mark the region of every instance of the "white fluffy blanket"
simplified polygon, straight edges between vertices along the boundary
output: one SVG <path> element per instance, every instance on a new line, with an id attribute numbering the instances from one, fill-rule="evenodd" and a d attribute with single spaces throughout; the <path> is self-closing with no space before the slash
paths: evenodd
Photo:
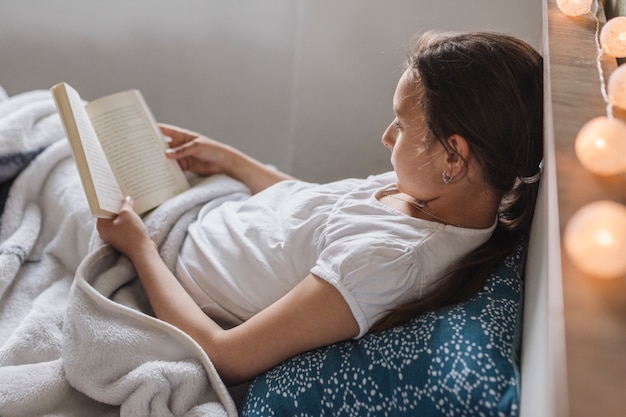
<path id="1" fill-rule="evenodd" d="M 0 414 L 5 417 L 46 415 L 65 416 L 125 415 L 129 416 L 206 415 L 233 416 L 237 414 L 233 401 L 207 356 L 191 338 L 177 329 L 153 317 L 140 283 L 130 261 L 99 241 L 80 183 L 52 98 L 47 91 L 34 91 L 11 97 L 0 96 L 0 184 L 6 190 L 14 177 L 0 223 Z M 187 192 L 156 209 L 144 219 L 167 264 L 172 268 L 187 227 L 203 204 L 215 199 L 221 200 L 246 191 L 242 185 L 224 177 L 215 177 L 196 184 Z"/>

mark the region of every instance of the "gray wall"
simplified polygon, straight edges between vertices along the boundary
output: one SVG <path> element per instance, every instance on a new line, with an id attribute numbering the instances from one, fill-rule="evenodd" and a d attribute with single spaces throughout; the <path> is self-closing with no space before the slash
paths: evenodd
<path id="1" fill-rule="evenodd" d="M 74 86 L 86 100 L 130 88 L 140 88 L 159 121 L 177 124 L 231 144 L 302 179 L 326 181 L 348 176 L 362 176 L 390 169 L 388 152 L 380 143 L 380 136 L 392 118 L 391 100 L 400 72 L 406 43 L 414 33 L 428 29 L 464 30 L 473 29 L 499 30 L 514 34 L 539 48 L 541 33 L 541 0 L 230 0 L 123 0 L 92 1 L 0 0 L 0 83 L 11 95 L 34 89 L 45 89 L 62 80 Z"/>

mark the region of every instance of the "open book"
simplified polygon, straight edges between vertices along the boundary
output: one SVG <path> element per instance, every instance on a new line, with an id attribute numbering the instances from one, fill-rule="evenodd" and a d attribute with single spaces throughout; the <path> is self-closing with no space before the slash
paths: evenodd
<path id="1" fill-rule="evenodd" d="M 167 159 L 164 154 L 167 144 L 140 92 L 135 89 L 100 98 L 85 105 L 76 90 L 64 82 L 51 88 L 62 121 L 77 164 L 78 169 L 91 211 L 94 216 L 109 218 L 118 213 L 124 196 L 132 196 L 135 211 L 140 214 L 145 213 L 188 188 L 189 184 L 177 162 Z"/>

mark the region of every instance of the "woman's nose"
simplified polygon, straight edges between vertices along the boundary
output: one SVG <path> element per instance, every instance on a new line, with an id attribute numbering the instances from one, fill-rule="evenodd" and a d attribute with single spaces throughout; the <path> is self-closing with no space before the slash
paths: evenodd
<path id="1" fill-rule="evenodd" d="M 395 143 L 395 135 L 393 132 L 393 123 L 387 127 L 387 128 L 383 134 L 381 139 L 384 146 L 388 148 L 392 149 Z"/>

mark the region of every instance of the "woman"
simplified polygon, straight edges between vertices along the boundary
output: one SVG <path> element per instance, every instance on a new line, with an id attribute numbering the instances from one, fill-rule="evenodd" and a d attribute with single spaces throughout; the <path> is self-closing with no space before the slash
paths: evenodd
<path id="1" fill-rule="evenodd" d="M 230 384 L 243 382 L 292 356 L 317 347 L 389 328 L 419 313 L 468 299 L 480 289 L 491 270 L 529 230 L 536 197 L 542 153 L 542 59 L 536 51 L 516 38 L 494 33 L 428 33 L 421 35 L 411 47 L 407 68 L 399 81 L 392 104 L 396 116 L 383 135 L 382 142 L 390 151 L 394 171 L 364 179 L 350 179 L 322 185 L 302 182 L 270 168 L 228 146 L 192 132 L 163 124 L 162 131 L 173 140 L 166 156 L 177 160 L 184 169 L 203 175 L 225 173 L 249 186 L 251 198 L 201 210 L 182 247 L 175 274 L 164 265 L 129 197 L 116 219 L 99 219 L 97 226 L 102 239 L 132 259 L 156 315 L 188 333 L 208 354 L 223 379 Z"/>

